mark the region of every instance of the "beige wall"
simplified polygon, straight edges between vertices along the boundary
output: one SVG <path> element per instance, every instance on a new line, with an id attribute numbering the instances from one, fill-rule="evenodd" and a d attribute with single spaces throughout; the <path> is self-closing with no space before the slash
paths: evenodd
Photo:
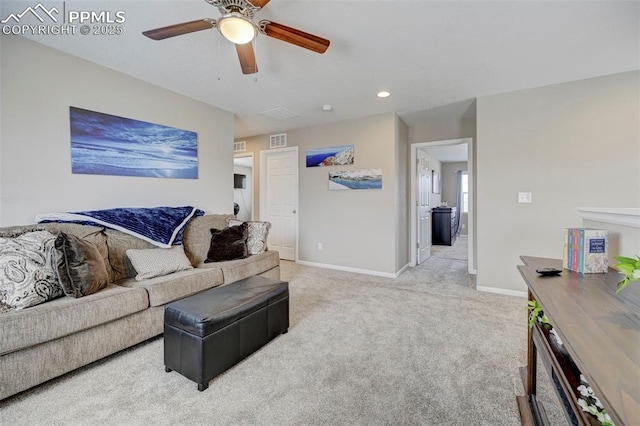
<path id="1" fill-rule="evenodd" d="M 476 123 L 476 117 L 468 117 L 464 118 L 447 120 L 428 120 L 422 123 L 410 126 L 408 135 L 410 143 L 416 143 L 466 138 L 473 138 L 475 141 Z"/>
<path id="2" fill-rule="evenodd" d="M 410 168 L 408 163 L 409 155 L 409 148 L 408 137 L 409 127 L 398 117 L 396 117 L 396 135 L 395 140 L 396 150 L 395 154 L 396 170 L 395 178 L 396 194 L 396 200 L 395 204 L 396 208 L 396 261 L 395 270 L 398 271 L 405 267 L 410 261 L 409 246 L 409 223 L 410 219 L 409 202 L 409 172 Z"/>
<path id="3" fill-rule="evenodd" d="M 640 71 L 626 73 L 479 98 L 477 102 L 477 286 L 511 291 L 525 291 L 526 287 L 516 270 L 521 255 L 561 258 L 563 227 L 581 227 L 582 222 L 576 211 L 576 207 L 640 207 Z M 517 204 L 518 191 L 532 192 L 533 204 Z"/>
<path id="4" fill-rule="evenodd" d="M 402 141 L 407 131 L 393 113 L 287 131 L 287 147 L 299 146 L 299 257 L 300 261 L 388 274 L 395 274 L 403 257 L 408 258 L 406 252 L 399 253 L 401 242 L 407 238 L 399 217 L 406 217 L 406 206 L 403 213 L 398 205 L 402 196 L 397 177 L 401 179 L 406 170 L 402 171 L 400 162 L 406 162 L 398 157 L 407 148 Z M 379 190 L 349 191 L 328 191 L 328 171 L 380 168 L 383 174 L 383 188 Z M 306 167 L 306 150 L 348 144 L 355 145 L 355 165 L 340 167 Z M 264 135 L 246 139 L 248 152 L 254 152 L 256 159 L 260 158 L 259 152 L 268 148 L 269 135 Z M 257 160 L 254 165 L 255 211 L 259 215 L 259 187 L 260 165 Z M 323 243 L 323 251 L 317 251 L 317 243 Z"/>
<path id="5" fill-rule="evenodd" d="M 20 37 L 1 36 L 1 97 L 0 166 L 0 225 L 31 223 L 37 213 L 97 209 L 128 206 L 193 205 L 210 212 L 231 213 L 233 208 L 233 114 L 224 111 Z M 71 174 L 70 155 L 69 105 L 198 132 L 199 179 L 175 179 Z"/>

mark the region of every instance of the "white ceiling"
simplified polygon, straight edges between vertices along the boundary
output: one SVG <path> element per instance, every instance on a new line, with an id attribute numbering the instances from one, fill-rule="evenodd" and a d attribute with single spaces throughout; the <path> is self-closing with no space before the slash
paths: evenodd
<path id="1" fill-rule="evenodd" d="M 445 145 L 437 146 L 432 146 L 424 148 L 429 154 L 433 156 L 437 159 L 442 163 L 459 162 L 464 162 L 468 161 L 468 147 L 466 143 L 462 144 Z"/>
<path id="2" fill-rule="evenodd" d="M 520 1 L 274 0 L 256 14 L 256 20 L 267 19 L 331 39 L 331 46 L 323 56 L 260 34 L 255 42 L 259 74 L 242 76 L 234 48 L 213 29 L 155 42 L 141 35 L 144 30 L 207 17 L 219 18 L 218 9 L 201 0 L 168 1 L 164 0 L 111 1 L 105 0 L 66 0 L 65 9 L 125 11 L 124 34 L 117 36 L 34 36 L 34 40 L 235 113 L 235 137 L 239 138 L 376 114 L 396 112 L 411 126 L 427 119 L 442 119 L 473 115 L 470 101 L 476 97 L 632 70 L 640 69 L 640 1 Z M 2 16 L 21 11 L 36 2 L 2 0 Z M 282 107 L 297 113 L 298 117 L 282 120 L 265 117 L 261 111 Z M 378 99 L 374 94 L 383 89 L 392 93 L 387 99 Z M 325 104 L 333 105 L 333 112 L 323 112 L 320 107 Z"/>

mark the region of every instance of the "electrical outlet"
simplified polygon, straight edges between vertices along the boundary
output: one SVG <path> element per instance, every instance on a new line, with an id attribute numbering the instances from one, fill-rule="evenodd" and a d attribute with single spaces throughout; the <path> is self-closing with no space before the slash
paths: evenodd
<path id="1" fill-rule="evenodd" d="M 323 249 L 323 244 L 319 242 L 318 244 L 317 242 L 317 249 L 318 251 L 322 251 Z"/>
<path id="2" fill-rule="evenodd" d="M 461 224 L 462 229 L 465 229 L 466 228 L 466 224 Z"/>

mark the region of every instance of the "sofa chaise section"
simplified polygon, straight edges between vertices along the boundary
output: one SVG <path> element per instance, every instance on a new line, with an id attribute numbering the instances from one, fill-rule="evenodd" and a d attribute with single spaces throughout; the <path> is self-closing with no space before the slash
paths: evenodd
<path id="1" fill-rule="evenodd" d="M 161 333 L 161 327 L 154 327 L 150 324 L 145 325 L 142 333 L 136 330 L 141 325 L 133 325 L 139 322 L 151 322 L 153 315 L 149 308 L 148 295 L 145 290 L 111 285 L 99 292 L 79 299 L 63 297 L 29 308 L 0 314 L 0 399 L 26 389 Z"/>

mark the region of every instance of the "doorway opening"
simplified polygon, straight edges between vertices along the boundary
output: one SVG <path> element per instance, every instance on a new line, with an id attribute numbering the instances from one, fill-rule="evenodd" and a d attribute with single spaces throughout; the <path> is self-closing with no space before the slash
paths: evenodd
<path id="1" fill-rule="evenodd" d="M 472 138 L 457 139 L 411 144 L 411 157 L 410 202 L 412 207 L 410 217 L 411 252 L 412 266 L 423 263 L 433 252 L 438 252 L 444 247 L 433 245 L 433 230 L 439 227 L 434 222 L 434 208 L 450 208 L 456 225 L 452 232 L 451 244 L 455 244 L 456 237 L 460 236 L 460 242 L 467 242 L 466 250 L 469 274 L 475 274 L 474 193 L 473 146 Z"/>
<path id="2" fill-rule="evenodd" d="M 253 201 L 254 193 L 254 158 L 252 153 L 248 155 L 238 156 L 234 156 L 234 213 L 238 220 L 247 221 L 254 220 L 254 205 Z"/>

